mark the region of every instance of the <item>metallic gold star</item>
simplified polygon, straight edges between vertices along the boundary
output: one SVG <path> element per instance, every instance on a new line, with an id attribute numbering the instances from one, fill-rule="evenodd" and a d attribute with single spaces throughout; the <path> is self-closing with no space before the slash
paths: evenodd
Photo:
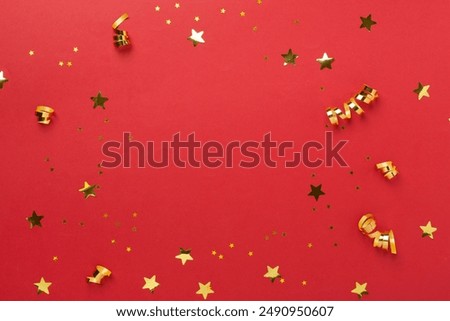
<path id="1" fill-rule="evenodd" d="M 64 62 L 63 61 L 59 61 L 58 64 L 59 66 L 63 67 L 64 66 Z"/>
<path id="2" fill-rule="evenodd" d="M 71 67 L 72 66 L 72 62 L 70 61 L 68 61 L 66 65 L 68 66 L 66 67 Z"/>
<path id="3" fill-rule="evenodd" d="M 4 77 L 4 72 L 2 71 L 0 71 L 0 89 L 4 88 L 3 87 L 3 84 L 7 82 L 8 80 L 8 79 Z"/>
<path id="4" fill-rule="evenodd" d="M 307 281 L 305 280 L 304 280 L 301 282 L 302 286 L 306 286 L 307 285 Z"/>
<path id="5" fill-rule="evenodd" d="M 432 239 L 434 238 L 433 234 L 437 229 L 437 228 L 432 226 L 431 223 L 431 221 L 427 221 L 429 222 L 424 226 L 420 226 L 420 230 L 421 229 L 423 233 L 422 232 L 422 237 L 424 237 L 428 236 Z"/>
<path id="6" fill-rule="evenodd" d="M 132 248 L 128 246 L 127 248 L 126 246 L 126 250 L 128 253 L 132 251 Z"/>
<path id="7" fill-rule="evenodd" d="M 171 24 L 171 20 L 169 19 L 167 19 L 166 22 L 167 25 L 170 25 Z"/>
<path id="8" fill-rule="evenodd" d="M 419 82 L 418 84 L 418 88 L 417 88 L 412 91 L 418 95 L 418 100 L 420 100 L 424 97 L 428 97 L 429 98 L 430 96 L 428 92 L 428 90 L 430 87 L 430 85 L 423 85 Z"/>
<path id="9" fill-rule="evenodd" d="M 185 250 L 187 249 L 180 248 L 180 254 L 174 257 L 177 259 L 180 259 L 182 263 L 182 265 L 186 265 L 184 264 L 188 261 L 192 261 L 193 259 L 193 258 L 190 253 L 192 251 L 189 249 Z"/>
<path id="10" fill-rule="evenodd" d="M 111 244 L 115 244 L 116 242 L 115 238 L 114 240 L 113 238 L 111 241 Z"/>
<path id="11" fill-rule="evenodd" d="M 225 8 L 221 8 L 220 11 L 221 14 L 225 14 L 226 13 L 226 9 Z"/>
<path id="12" fill-rule="evenodd" d="M 180 8 L 180 4 L 179 3 L 175 3 L 175 8 L 178 8 L 176 9 Z"/>
<path id="13" fill-rule="evenodd" d="M 32 50 L 30 50 L 29 53 L 30 56 L 32 56 L 36 53 Z"/>
<path id="14" fill-rule="evenodd" d="M 52 260 L 55 262 L 58 261 L 58 256 L 53 256 Z"/>
<path id="15" fill-rule="evenodd" d="M 332 65 L 330 65 L 334 62 L 334 58 L 328 57 L 327 53 L 324 53 L 322 57 L 323 58 L 317 58 L 316 61 L 320 63 L 320 70 L 324 69 L 325 68 L 332 69 Z"/>
<path id="16" fill-rule="evenodd" d="M 35 286 L 37 286 L 37 292 L 38 294 L 43 293 L 47 293 L 45 294 L 49 295 L 49 287 L 53 284 L 50 282 L 46 282 L 44 278 L 42 276 L 40 280 L 38 283 L 34 283 Z"/>
<path id="17" fill-rule="evenodd" d="M 144 277 L 145 284 L 144 285 L 142 289 L 148 289 L 153 293 L 155 289 L 155 288 L 159 286 L 159 284 L 156 280 L 156 275 L 154 275 L 150 278 Z"/>
<path id="18" fill-rule="evenodd" d="M 365 28 L 370 31 L 371 31 L 371 26 L 376 24 L 376 22 L 372 20 L 371 15 L 370 13 L 367 17 L 360 17 L 362 24 L 361 23 L 360 28 Z"/>
<path id="19" fill-rule="evenodd" d="M 90 98 L 94 103 L 93 109 L 99 106 L 105 109 L 104 103 L 108 101 L 109 99 L 107 97 L 103 97 L 100 91 L 96 94 L 98 95 Z"/>
<path id="20" fill-rule="evenodd" d="M 133 218 L 135 218 L 139 215 L 138 214 L 137 212 L 133 212 L 132 215 Z"/>
<path id="21" fill-rule="evenodd" d="M 199 282 L 198 284 L 199 286 L 199 290 L 195 293 L 202 295 L 204 300 L 206 300 L 209 294 L 213 294 L 214 292 L 211 287 L 211 282 L 209 282 L 205 284 L 203 284 Z"/>
<path id="22" fill-rule="evenodd" d="M 219 260 L 223 260 L 224 256 L 224 255 L 221 254 L 218 256 Z"/>
<path id="23" fill-rule="evenodd" d="M 79 51 L 78 47 L 74 47 L 73 50 L 73 52 L 77 53 Z"/>
<path id="24" fill-rule="evenodd" d="M 261 5 L 262 4 L 262 0 L 257 0 L 257 4 Z"/>
<path id="25" fill-rule="evenodd" d="M 278 271 L 279 267 L 280 266 L 277 266 L 273 268 L 269 266 L 267 266 L 267 273 L 263 276 L 266 278 L 270 278 L 273 283 L 275 279 L 281 277 L 281 276 Z"/>
<path id="26" fill-rule="evenodd" d="M 198 16 L 195 16 L 194 19 L 197 23 L 200 19 Z"/>
<path id="27" fill-rule="evenodd" d="M 26 218 L 26 219 L 30 224 L 30 228 L 34 228 L 32 227 L 37 226 L 42 227 L 41 222 L 41 221 L 44 217 L 45 216 L 41 216 L 37 215 L 35 211 L 34 210 L 31 216 Z"/>
<path id="28" fill-rule="evenodd" d="M 90 184 L 86 181 L 85 180 L 84 185 L 81 189 L 77 190 L 81 192 L 84 194 L 84 198 L 86 199 L 91 196 L 94 197 L 96 196 L 95 192 L 95 188 L 97 188 L 97 185 L 88 185 Z"/>
<path id="29" fill-rule="evenodd" d="M 283 284 L 284 282 L 285 284 L 285 279 L 284 278 L 280 278 L 279 282 Z"/>
<path id="30" fill-rule="evenodd" d="M 312 248 L 313 246 L 313 244 L 312 243 L 308 243 L 307 246 L 308 248 Z"/>
<path id="31" fill-rule="evenodd" d="M 284 59 L 284 66 L 287 66 L 289 64 L 295 65 L 295 61 L 298 57 L 298 55 L 294 53 L 293 52 L 290 48 L 286 54 L 281 54 L 281 55 Z"/>
<path id="32" fill-rule="evenodd" d="M 240 14 L 241 17 L 245 17 L 246 13 L 243 11 L 241 11 Z"/>
<path id="33" fill-rule="evenodd" d="M 156 6 L 155 9 L 155 11 L 159 12 L 160 11 L 160 7 L 158 6 Z"/>
<path id="34" fill-rule="evenodd" d="M 229 246 L 231 249 L 235 247 L 234 243 L 230 243 Z"/>
<path id="35" fill-rule="evenodd" d="M 321 195 L 325 195 L 325 193 L 321 190 L 322 186 L 322 184 L 321 184 L 317 186 L 311 185 L 310 186 L 311 190 L 308 196 L 314 196 L 315 200 L 318 201 L 318 200 Z"/>
<path id="36" fill-rule="evenodd" d="M 211 253 L 214 257 L 217 253 L 215 250 L 212 250 Z"/>
<path id="37" fill-rule="evenodd" d="M 367 295 L 368 293 L 366 289 L 367 283 L 359 284 L 361 283 L 355 282 L 355 288 L 350 292 L 356 294 L 357 294 L 359 299 L 361 299 L 363 295 Z"/>
<path id="38" fill-rule="evenodd" d="M 200 43 L 205 43 L 204 39 L 202 38 L 204 31 L 197 32 L 193 29 L 191 29 L 191 37 L 190 35 L 187 39 L 193 42 L 193 46 L 195 47 L 196 46 Z"/>
<path id="39" fill-rule="evenodd" d="M 248 256 L 252 257 L 253 255 L 253 251 L 249 251 L 248 254 Z"/>

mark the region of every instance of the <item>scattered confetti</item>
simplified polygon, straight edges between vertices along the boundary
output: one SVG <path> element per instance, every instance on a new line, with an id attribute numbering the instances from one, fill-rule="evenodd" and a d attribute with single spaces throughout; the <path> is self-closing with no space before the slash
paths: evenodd
<path id="1" fill-rule="evenodd" d="M 220 11 L 221 14 L 225 14 L 226 13 L 226 9 L 225 8 L 221 8 Z"/>
<path id="2" fill-rule="evenodd" d="M 317 202 L 318 200 L 321 195 L 325 195 L 325 194 L 322 190 L 322 184 L 321 184 L 317 186 L 311 185 L 310 186 L 311 190 L 308 196 L 313 196 Z"/>
<path id="3" fill-rule="evenodd" d="M 351 293 L 357 294 L 359 299 L 360 299 L 364 296 L 362 295 L 367 295 L 368 293 L 366 289 L 367 283 L 359 284 L 361 283 L 355 282 L 355 287 L 352 291 L 351 289 Z"/>
<path id="4" fill-rule="evenodd" d="M 267 273 L 265 274 L 264 275 L 265 278 L 267 278 L 271 279 L 271 283 L 272 281 L 273 283 L 276 278 L 280 278 L 281 276 L 278 271 L 279 270 L 279 266 L 277 266 L 273 268 L 269 266 L 267 266 Z"/>
<path id="5" fill-rule="evenodd" d="M 34 210 L 31 216 L 26 218 L 26 219 L 30 224 L 30 228 L 32 228 L 36 226 L 42 227 L 41 222 L 41 220 L 45 217 L 43 216 L 39 216 Z"/>
<path id="6" fill-rule="evenodd" d="M 46 282 L 44 278 L 45 277 L 41 277 L 40 281 L 34 284 L 37 288 L 37 292 L 38 294 L 42 293 L 46 293 L 47 295 L 51 294 L 49 292 L 49 287 L 53 284 L 50 282 Z"/>
<path id="7" fill-rule="evenodd" d="M 397 169 L 395 165 L 393 165 L 392 161 L 387 161 L 379 163 L 376 164 L 376 168 L 380 170 L 384 175 L 384 177 L 390 180 L 396 176 L 397 176 L 399 172 L 398 173 Z"/>
<path id="8" fill-rule="evenodd" d="M 246 13 L 243 11 L 241 11 L 240 14 L 241 17 L 245 17 Z"/>
<path id="9" fill-rule="evenodd" d="M 420 228 L 422 231 L 422 237 L 426 237 L 427 236 L 432 239 L 434 239 L 433 233 L 437 230 L 437 228 L 432 226 L 431 221 L 427 221 L 429 222 L 424 226 L 420 226 Z"/>
<path id="10" fill-rule="evenodd" d="M 190 253 L 191 253 L 191 251 L 190 249 L 186 249 L 180 248 L 180 254 L 174 257 L 177 259 L 180 259 L 182 263 L 182 265 L 185 265 L 187 261 L 192 261 L 193 259 L 193 258 Z"/>
<path id="11" fill-rule="evenodd" d="M 223 260 L 224 259 L 224 255 L 220 254 L 219 254 L 218 258 L 219 260 Z"/>
<path id="12" fill-rule="evenodd" d="M 159 284 L 156 280 L 156 275 L 154 275 L 150 278 L 144 277 L 145 284 L 144 285 L 142 289 L 149 289 L 149 291 L 153 293 L 157 286 L 158 288 Z"/>
<path id="13" fill-rule="evenodd" d="M 168 19 L 165 21 L 167 25 L 170 25 L 171 24 L 171 20 L 169 19 Z"/>
<path id="14" fill-rule="evenodd" d="M 156 12 L 159 12 L 160 11 L 160 7 L 158 6 L 156 6 L 155 9 Z"/>
<path id="15" fill-rule="evenodd" d="M 175 8 L 178 8 L 176 9 L 180 8 L 180 4 L 179 3 L 175 3 Z"/>
<path id="16" fill-rule="evenodd" d="M 73 52 L 77 53 L 79 51 L 78 47 L 74 47 L 73 50 Z"/>
<path id="17" fill-rule="evenodd" d="M 206 300 L 209 294 L 213 294 L 214 293 L 213 289 L 212 291 L 211 282 L 208 282 L 205 284 L 199 282 L 198 284 L 199 286 L 199 290 L 195 293 L 201 295 L 202 295 L 204 300 Z"/>
<path id="18" fill-rule="evenodd" d="M 45 106 L 37 106 L 35 113 L 35 114 L 38 118 L 38 123 L 47 125 L 50 124 L 51 121 L 51 117 L 54 112 L 54 111 L 51 107 Z"/>
<path id="19" fill-rule="evenodd" d="M 418 95 L 418 100 L 420 100 L 424 97 L 428 97 L 429 98 L 430 96 L 428 92 L 430 85 L 422 85 L 419 81 L 417 88 L 412 91 Z"/>
<path id="20" fill-rule="evenodd" d="M 30 56 L 34 56 L 35 52 L 32 50 L 30 50 L 29 53 Z"/>
<path id="21" fill-rule="evenodd" d="M 123 22 L 129 18 L 128 14 L 124 13 L 112 24 L 112 28 L 113 28 L 115 34 L 113 38 L 114 42 L 113 42 L 116 47 L 118 47 L 127 46 L 131 44 L 128 34 L 125 30 L 119 30 L 118 28 Z"/>
<path id="22" fill-rule="evenodd" d="M 97 265 L 92 277 L 87 277 L 87 281 L 90 283 L 101 284 L 102 280 L 105 276 L 108 277 L 113 273 L 108 269 L 107 268 L 100 265 Z"/>

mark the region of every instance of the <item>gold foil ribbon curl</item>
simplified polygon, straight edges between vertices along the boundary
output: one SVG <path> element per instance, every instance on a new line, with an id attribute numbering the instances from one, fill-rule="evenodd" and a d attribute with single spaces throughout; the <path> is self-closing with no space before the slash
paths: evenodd
<path id="1" fill-rule="evenodd" d="M 332 125 L 338 125 L 339 118 L 344 119 L 351 119 L 351 111 L 353 111 L 359 115 L 363 114 L 364 111 L 358 102 L 362 102 L 368 105 L 378 98 L 378 91 L 372 88 L 367 85 L 363 85 L 362 89 L 358 93 L 351 97 L 348 101 L 343 104 L 343 110 L 338 107 L 331 107 L 327 108 L 326 113 Z"/>
<path id="2" fill-rule="evenodd" d="M 94 271 L 93 276 L 94 277 L 87 277 L 88 284 L 89 283 L 101 284 L 102 279 L 106 276 L 108 277 L 113 273 L 108 269 L 100 265 L 97 265 L 96 267 L 96 271 Z"/>
<path id="3" fill-rule="evenodd" d="M 35 114 L 38 118 L 38 123 L 47 125 L 50 124 L 51 121 L 51 117 L 54 112 L 54 111 L 51 107 L 45 106 L 37 106 L 35 113 Z"/>
<path id="4" fill-rule="evenodd" d="M 386 161 L 384 162 L 383 162 L 376 164 L 376 168 L 381 171 L 384 175 L 384 177 L 390 180 L 395 177 L 399 173 L 395 165 L 393 165 L 392 161 Z"/>
<path id="5" fill-rule="evenodd" d="M 123 23 L 123 22 L 129 18 L 128 14 L 126 13 L 125 13 L 119 17 L 112 25 L 112 27 L 115 33 L 114 38 L 113 36 L 114 41 L 114 45 L 117 47 L 127 46 L 132 44 L 131 43 L 128 34 L 125 30 L 121 30 L 117 28 Z"/>
<path id="6" fill-rule="evenodd" d="M 375 231 L 377 225 L 374 216 L 369 213 L 362 216 L 358 223 L 358 227 L 361 232 L 365 235 L 372 239 L 373 239 L 373 247 L 377 247 L 387 251 L 389 250 L 393 254 L 397 254 L 396 244 L 395 241 L 394 234 L 392 230 L 382 232 L 378 231 Z"/>

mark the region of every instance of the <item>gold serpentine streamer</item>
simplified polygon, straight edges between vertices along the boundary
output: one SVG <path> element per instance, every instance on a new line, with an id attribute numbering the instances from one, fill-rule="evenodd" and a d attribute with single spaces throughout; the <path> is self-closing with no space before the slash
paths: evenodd
<path id="1" fill-rule="evenodd" d="M 113 273 L 108 269 L 100 265 L 97 265 L 96 267 L 96 271 L 94 271 L 93 276 L 94 277 L 87 277 L 87 281 L 90 283 L 101 284 L 102 279 L 106 276 L 108 277 Z"/>
<path id="2" fill-rule="evenodd" d="M 131 43 L 128 34 L 125 30 L 119 30 L 118 28 L 125 20 L 129 18 L 127 13 L 125 13 L 119 17 L 112 25 L 113 31 L 114 29 L 115 34 L 113 38 L 114 40 L 114 44 L 116 47 L 120 47 L 124 46 L 131 45 Z"/>
<path id="3" fill-rule="evenodd" d="M 380 170 L 384 175 L 384 177 L 390 180 L 395 177 L 399 173 L 395 165 L 393 165 L 392 161 L 386 161 L 384 162 L 383 162 L 376 164 L 376 168 Z"/>
<path id="4" fill-rule="evenodd" d="M 47 125 L 50 124 L 51 120 L 51 117 L 54 111 L 51 107 L 45 106 L 37 106 L 35 113 L 35 114 L 38 118 L 38 123 Z"/>
<path id="5" fill-rule="evenodd" d="M 358 223 L 358 227 L 361 232 L 365 235 L 372 239 L 373 239 L 373 247 L 378 247 L 384 250 L 388 251 L 390 249 L 391 254 L 397 254 L 396 246 L 395 241 L 394 234 L 392 230 L 382 232 L 378 231 L 374 231 L 376 227 L 376 220 L 372 214 L 369 213 L 362 216 Z"/>

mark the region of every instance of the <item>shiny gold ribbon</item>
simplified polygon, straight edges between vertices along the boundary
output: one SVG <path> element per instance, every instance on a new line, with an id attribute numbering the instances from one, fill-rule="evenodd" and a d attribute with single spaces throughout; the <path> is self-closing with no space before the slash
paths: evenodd
<path id="1" fill-rule="evenodd" d="M 115 33 L 114 38 L 113 36 L 114 41 L 114 45 L 117 47 L 126 46 L 131 44 L 128 34 L 125 30 L 119 30 L 118 28 L 125 20 L 129 18 L 127 13 L 125 13 L 119 17 L 112 25 L 112 27 Z"/>
<path id="2" fill-rule="evenodd" d="M 363 102 L 368 105 L 378 98 L 378 91 L 372 88 L 367 85 L 363 85 L 363 88 L 358 93 L 351 97 L 348 101 L 343 104 L 343 110 L 337 107 L 331 107 L 327 108 L 326 113 L 332 125 L 338 125 L 339 118 L 344 119 L 351 119 L 351 110 L 360 115 L 364 113 L 364 111 L 358 102 Z"/>
<path id="3" fill-rule="evenodd" d="M 384 177 L 390 180 L 391 179 L 395 177 L 399 173 L 395 165 L 393 165 L 392 161 L 387 161 L 383 162 L 376 164 L 376 168 L 380 170 L 384 175 Z"/>
<path id="4" fill-rule="evenodd" d="M 392 230 L 382 232 L 378 231 L 375 231 L 376 226 L 376 220 L 372 214 L 369 213 L 362 216 L 358 223 L 358 227 L 361 232 L 365 235 L 372 239 L 373 239 L 373 247 L 377 247 L 387 251 L 390 249 L 391 254 L 397 254 L 396 246 L 395 241 L 394 234 Z"/>
<path id="5" fill-rule="evenodd" d="M 96 271 L 94 271 L 93 276 L 94 277 L 87 277 L 87 281 L 90 283 L 101 284 L 102 279 L 106 276 L 108 277 L 113 273 L 108 269 L 100 265 L 97 265 L 96 267 Z"/>
<path id="6" fill-rule="evenodd" d="M 38 123 L 47 125 L 50 124 L 51 121 L 51 117 L 54 112 L 54 111 L 51 107 L 45 106 L 37 106 L 35 113 L 35 114 L 38 118 Z"/>

